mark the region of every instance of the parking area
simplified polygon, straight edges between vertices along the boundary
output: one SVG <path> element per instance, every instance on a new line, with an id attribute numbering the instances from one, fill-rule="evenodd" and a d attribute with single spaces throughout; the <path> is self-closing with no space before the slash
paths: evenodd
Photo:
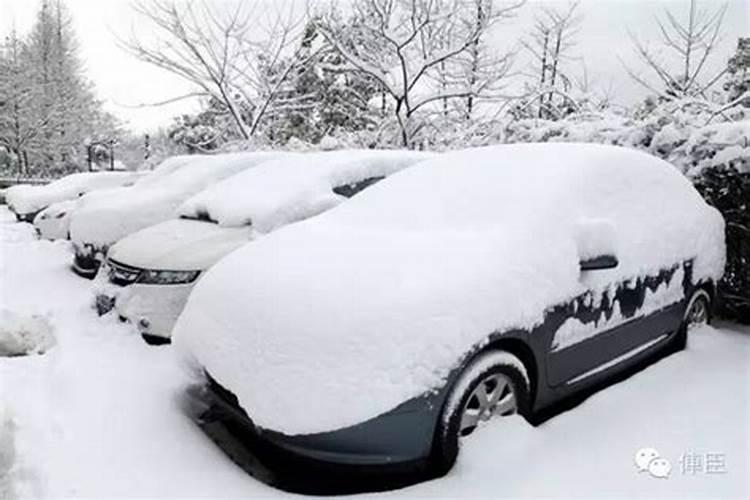
<path id="1" fill-rule="evenodd" d="M 38 241 L 30 224 L 16 224 L 4 207 L 0 207 L 0 310 L 41 317 L 50 325 L 54 344 L 44 355 L 0 359 L 0 498 L 117 497 L 272 497 L 284 494 L 254 479 L 235 466 L 183 413 L 178 400 L 189 379 L 171 345 L 157 348 L 146 345 L 133 329 L 110 314 L 100 318 L 94 313 L 91 283 L 70 273 L 71 250 L 69 241 Z M 675 497 L 749 498 L 750 490 L 750 327 L 720 323 L 691 333 L 688 350 L 673 355 L 534 428 L 517 416 L 492 422 L 468 438 L 455 468 L 446 477 L 377 496 L 413 497 Z M 668 471 L 639 470 L 634 457 L 642 448 L 653 448 L 671 465 Z"/>

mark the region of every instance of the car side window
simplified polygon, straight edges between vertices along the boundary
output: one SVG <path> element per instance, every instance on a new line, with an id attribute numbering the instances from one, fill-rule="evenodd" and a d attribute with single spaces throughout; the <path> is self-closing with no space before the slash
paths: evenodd
<path id="1" fill-rule="evenodd" d="M 371 177 L 358 182 L 347 184 L 337 186 L 333 188 L 334 193 L 349 198 L 357 194 L 361 191 L 378 182 L 385 178 L 382 176 L 377 176 L 375 177 Z"/>

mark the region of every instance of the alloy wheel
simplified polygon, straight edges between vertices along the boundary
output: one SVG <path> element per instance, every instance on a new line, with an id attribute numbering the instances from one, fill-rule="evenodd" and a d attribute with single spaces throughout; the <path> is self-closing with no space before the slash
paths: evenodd
<path id="1" fill-rule="evenodd" d="M 703 297 L 699 297 L 693 301 L 687 314 L 687 324 L 688 328 L 692 328 L 698 326 L 707 324 L 709 315 L 707 302 Z"/>
<path id="2" fill-rule="evenodd" d="M 508 416 L 517 413 L 516 391 L 511 381 L 505 374 L 495 373 L 487 376 L 480 381 L 467 400 L 462 412 L 460 426 L 460 435 L 465 436 L 471 433 L 481 421 L 486 421 L 495 416 Z"/>

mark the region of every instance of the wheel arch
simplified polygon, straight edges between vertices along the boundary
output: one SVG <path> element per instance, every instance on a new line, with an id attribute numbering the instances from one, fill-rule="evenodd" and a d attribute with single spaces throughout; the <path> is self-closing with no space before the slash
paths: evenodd
<path id="1" fill-rule="evenodd" d="M 518 358 L 523 364 L 526 370 L 529 380 L 529 403 L 533 409 L 536 397 L 539 380 L 539 366 L 535 355 L 532 349 L 526 341 L 516 337 L 501 337 L 492 340 L 482 349 L 477 352 L 476 356 L 491 350 L 497 350 L 509 352 Z"/>

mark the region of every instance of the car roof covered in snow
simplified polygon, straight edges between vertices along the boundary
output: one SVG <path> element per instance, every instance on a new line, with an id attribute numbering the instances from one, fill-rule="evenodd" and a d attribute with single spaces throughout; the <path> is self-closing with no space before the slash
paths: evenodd
<path id="1" fill-rule="evenodd" d="M 185 199 L 213 184 L 246 169 L 254 167 L 265 161 L 277 158 L 286 153 L 274 152 L 245 152 L 213 155 L 202 155 L 195 159 L 190 158 L 187 162 L 180 160 L 167 164 L 166 173 L 162 171 L 163 163 L 154 173 L 159 174 L 156 179 L 150 179 L 126 189 L 111 192 L 109 196 L 94 196 L 83 200 L 72 216 L 70 233 L 72 241 L 78 244 L 108 245 L 133 232 L 146 227 L 173 218 L 175 210 Z"/>
<path id="2" fill-rule="evenodd" d="M 495 332 L 532 328 L 542 322 L 547 308 L 565 303 L 589 289 L 600 295 L 611 285 L 693 260 L 692 280 L 718 279 L 724 264 L 723 221 L 674 167 L 656 157 L 624 148 L 585 144 L 521 144 L 496 146 L 443 154 L 387 179 L 320 216 L 281 229 L 234 252 L 211 268 L 196 286 L 173 332 L 173 340 L 236 397 L 258 426 L 290 434 L 324 432 L 360 423 L 390 410 L 405 401 L 442 386 L 463 357 Z M 580 260 L 597 251 L 615 254 L 620 262 L 616 268 L 582 274 Z"/>
<path id="3" fill-rule="evenodd" d="M 186 201 L 177 211 L 181 216 L 191 218 L 206 217 L 224 226 L 239 226 L 249 224 L 257 231 L 266 232 L 282 225 L 318 214 L 340 203 L 346 196 L 336 192 L 339 188 L 349 187 L 355 190 L 362 183 L 377 180 L 435 155 L 429 153 L 389 150 L 343 150 L 336 151 L 299 154 L 268 162 L 256 168 L 242 172 L 210 187 Z"/>
<path id="4" fill-rule="evenodd" d="M 76 198 L 87 192 L 99 189 L 110 188 L 134 183 L 145 175 L 140 172 L 104 171 L 102 172 L 82 172 L 71 174 L 45 185 L 33 186 L 24 185 L 9 189 L 6 195 L 7 204 L 16 212 L 21 214 L 32 213 L 44 208 L 52 203 Z"/>

